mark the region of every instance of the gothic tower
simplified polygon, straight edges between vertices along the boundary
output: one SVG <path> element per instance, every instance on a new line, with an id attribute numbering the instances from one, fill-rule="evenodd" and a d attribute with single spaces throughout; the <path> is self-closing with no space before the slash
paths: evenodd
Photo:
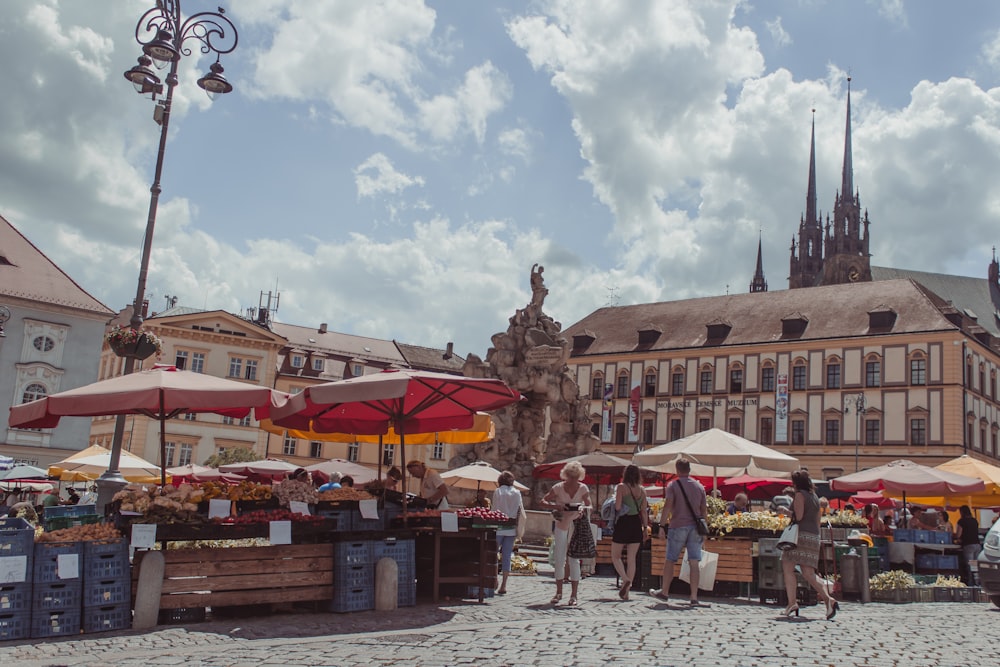
<path id="1" fill-rule="evenodd" d="M 756 269 L 754 276 L 750 285 L 750 293 L 767 292 L 767 283 L 763 274 L 762 261 L 762 240 L 759 235 Z"/>
<path id="2" fill-rule="evenodd" d="M 836 197 L 832 222 L 827 223 L 821 283 L 827 285 L 851 282 L 868 282 L 872 281 L 869 247 L 869 222 L 867 210 L 862 216 L 859 194 L 854 190 L 853 177 L 850 92 L 851 77 L 848 77 L 847 106 L 844 157 L 841 188 Z"/>
<path id="3" fill-rule="evenodd" d="M 816 169 L 815 162 L 815 110 L 814 108 L 812 125 L 807 194 L 805 215 L 799 219 L 798 244 L 793 236 L 791 248 L 789 283 L 790 288 L 810 287 L 817 284 L 823 269 L 823 230 L 821 217 L 817 210 Z"/>

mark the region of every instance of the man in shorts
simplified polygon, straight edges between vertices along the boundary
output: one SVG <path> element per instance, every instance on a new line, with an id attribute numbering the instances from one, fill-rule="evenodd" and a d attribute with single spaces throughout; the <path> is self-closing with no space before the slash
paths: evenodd
<path id="1" fill-rule="evenodd" d="M 667 600 L 670 586 L 674 577 L 675 564 L 684 548 L 687 552 L 687 558 L 690 564 L 690 586 L 691 590 L 689 602 L 690 607 L 709 606 L 698 601 L 698 586 L 700 582 L 699 566 L 701 558 L 703 536 L 698 533 L 696 524 L 699 518 L 707 519 L 707 500 L 705 488 L 696 480 L 690 478 L 690 462 L 680 458 L 674 466 L 678 477 L 667 486 L 660 521 L 660 535 L 664 535 L 666 520 L 669 516 L 669 529 L 666 533 L 666 555 L 662 575 L 662 590 L 651 589 L 650 594 L 663 600 Z"/>

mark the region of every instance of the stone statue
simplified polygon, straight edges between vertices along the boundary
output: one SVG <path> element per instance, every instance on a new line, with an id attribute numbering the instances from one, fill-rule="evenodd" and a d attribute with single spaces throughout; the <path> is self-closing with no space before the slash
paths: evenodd
<path id="1" fill-rule="evenodd" d="M 543 304 L 545 297 L 548 293 L 548 289 L 544 285 L 544 279 L 543 277 L 544 267 L 536 263 L 532 267 L 530 279 L 530 284 L 532 291 L 532 298 L 530 306 L 540 310 Z"/>

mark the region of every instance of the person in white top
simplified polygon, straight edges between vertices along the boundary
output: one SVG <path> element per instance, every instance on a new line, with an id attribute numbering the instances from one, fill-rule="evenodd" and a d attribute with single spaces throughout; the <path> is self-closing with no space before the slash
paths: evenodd
<path id="1" fill-rule="evenodd" d="M 420 479 L 420 496 L 426 500 L 428 508 L 449 509 L 449 504 L 447 498 L 448 487 L 437 472 L 426 467 L 423 461 L 417 460 L 412 460 L 406 464 L 407 470 L 411 475 Z"/>
<path id="2" fill-rule="evenodd" d="M 523 502 L 521 494 L 514 486 L 515 476 L 509 471 L 504 471 L 499 475 L 497 488 L 492 494 L 492 508 L 497 511 L 503 512 L 507 517 L 516 519 L 523 511 Z M 499 596 L 506 593 L 506 588 L 511 567 L 512 554 L 517 535 L 517 527 L 500 529 L 496 532 L 501 558 L 501 566 L 502 578 L 500 586 L 496 592 Z"/>
<path id="3" fill-rule="evenodd" d="M 589 512 L 591 503 L 588 487 L 580 481 L 585 477 L 585 468 L 577 461 L 572 461 L 564 466 L 560 474 L 563 481 L 555 484 L 539 502 L 540 506 L 554 510 L 553 515 L 556 522 L 553 531 L 553 551 L 556 592 L 550 603 L 555 606 L 562 600 L 563 577 L 567 560 L 567 550 L 574 521 L 583 514 Z M 568 606 L 576 606 L 578 602 L 578 588 L 581 575 L 581 564 L 579 558 L 569 558 L 569 577 L 571 585 L 571 595 L 568 601 Z"/>

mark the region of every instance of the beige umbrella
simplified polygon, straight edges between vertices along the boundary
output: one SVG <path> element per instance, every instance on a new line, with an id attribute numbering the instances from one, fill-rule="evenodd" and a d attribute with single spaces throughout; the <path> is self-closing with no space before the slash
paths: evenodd
<path id="1" fill-rule="evenodd" d="M 73 482 L 94 480 L 101 476 L 108 468 L 111 456 L 111 451 L 95 445 L 99 451 L 82 456 L 76 455 L 54 464 L 50 468 L 50 475 L 55 468 L 60 471 L 57 475 L 61 481 L 68 481 Z M 126 451 L 121 451 L 118 469 L 124 478 L 131 482 L 147 484 L 161 483 L 161 470 L 159 466 Z"/>
<path id="2" fill-rule="evenodd" d="M 243 475 L 254 475 L 280 479 L 284 479 L 289 473 L 293 472 L 301 466 L 281 460 L 270 459 L 248 462 L 241 462 L 223 465 L 219 467 L 219 471 L 226 473 L 233 473 Z"/>
<path id="3" fill-rule="evenodd" d="M 494 490 L 498 487 L 498 479 L 501 472 L 484 461 L 478 461 L 441 474 L 441 479 L 451 487 L 477 490 L 481 489 Z M 528 491 L 528 487 L 516 481 L 513 486 L 522 492 Z"/>
<path id="4" fill-rule="evenodd" d="M 342 459 L 332 459 L 304 467 L 315 477 L 324 481 L 328 481 L 333 473 L 338 473 L 342 476 L 350 476 L 354 481 L 356 485 L 363 485 L 378 478 L 377 471 L 369 467 Z"/>

